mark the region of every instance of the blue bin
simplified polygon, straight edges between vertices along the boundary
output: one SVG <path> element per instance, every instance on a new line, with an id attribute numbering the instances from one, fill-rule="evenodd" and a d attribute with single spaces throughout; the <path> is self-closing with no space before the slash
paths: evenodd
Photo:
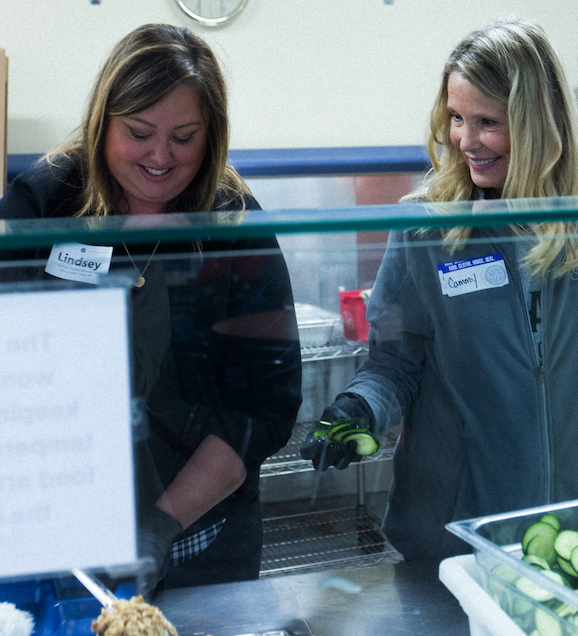
<path id="1" fill-rule="evenodd" d="M 76 598 L 59 599 L 57 589 L 52 579 L 43 579 L 0 583 L 0 602 L 8 602 L 13 604 L 19 609 L 29 612 L 34 617 L 35 629 L 33 636 L 94 636 L 91 627 L 92 621 L 96 619 L 100 613 L 102 608 L 101 604 L 91 596 Z M 119 598 L 129 599 L 136 594 L 135 584 L 128 582 L 117 585 L 115 593 Z"/>

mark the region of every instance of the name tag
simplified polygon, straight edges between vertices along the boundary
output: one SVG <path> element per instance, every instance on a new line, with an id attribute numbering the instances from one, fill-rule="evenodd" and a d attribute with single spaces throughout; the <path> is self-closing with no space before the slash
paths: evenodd
<path id="1" fill-rule="evenodd" d="M 53 245 L 45 271 L 53 276 L 64 279 L 94 284 L 98 284 L 100 275 L 108 273 L 110 266 L 113 251 L 113 247 L 85 245 L 78 243 L 63 243 Z"/>
<path id="2" fill-rule="evenodd" d="M 442 293 L 450 297 L 496 287 L 500 287 L 508 284 L 509 280 L 502 253 L 496 253 L 491 255 L 472 259 L 459 260 L 438 264 L 438 273 L 441 283 Z"/>

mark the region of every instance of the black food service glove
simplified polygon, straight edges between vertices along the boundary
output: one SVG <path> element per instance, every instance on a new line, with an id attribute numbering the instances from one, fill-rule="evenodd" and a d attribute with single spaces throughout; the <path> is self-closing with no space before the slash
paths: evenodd
<path id="1" fill-rule="evenodd" d="M 171 515 L 165 512 L 156 505 L 152 505 L 141 516 L 138 531 L 138 549 L 139 557 L 149 559 L 150 563 L 143 575 L 143 589 L 141 593 L 146 600 L 151 598 L 158 583 L 166 574 L 169 568 L 169 561 L 170 553 L 174 540 L 183 530 L 181 524 Z"/>
<path id="2" fill-rule="evenodd" d="M 341 470 L 346 468 L 350 462 L 360 461 L 362 457 L 375 453 L 379 448 L 379 440 L 372 434 L 366 421 L 358 418 L 339 419 L 334 422 L 320 421 L 319 426 L 309 432 L 301 449 L 301 456 L 305 459 L 311 459 L 316 470 L 324 471 L 332 465 Z"/>

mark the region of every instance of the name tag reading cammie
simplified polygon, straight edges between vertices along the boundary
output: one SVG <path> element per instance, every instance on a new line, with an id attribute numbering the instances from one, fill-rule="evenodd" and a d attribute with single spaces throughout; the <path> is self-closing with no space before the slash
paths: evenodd
<path id="1" fill-rule="evenodd" d="M 108 273 L 110 266 L 113 248 L 109 246 L 95 246 L 76 243 L 64 243 L 53 245 L 45 271 L 53 276 L 68 280 L 98 284 L 100 275 Z"/>
<path id="2" fill-rule="evenodd" d="M 454 296 L 469 293 L 495 287 L 500 287 L 508 284 L 509 280 L 502 253 L 496 253 L 491 255 L 472 259 L 459 260 L 438 264 L 438 273 L 440 280 L 443 295 Z"/>

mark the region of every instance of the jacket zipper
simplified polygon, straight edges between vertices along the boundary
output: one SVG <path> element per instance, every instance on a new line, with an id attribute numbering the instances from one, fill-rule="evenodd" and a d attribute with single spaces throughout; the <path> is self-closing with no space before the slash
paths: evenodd
<path id="1" fill-rule="evenodd" d="M 544 301 L 547 294 L 547 278 L 545 275 L 541 287 L 540 305 L 541 307 L 541 316 L 540 314 L 542 333 L 542 356 L 541 360 L 534 339 L 530 317 L 527 312 L 531 341 L 538 369 L 538 379 L 540 387 L 541 397 L 541 408 L 542 412 L 541 416 L 545 451 L 544 467 L 545 473 L 545 485 L 544 494 L 546 498 L 545 503 L 550 503 L 552 499 L 551 470 L 552 463 L 550 437 L 547 398 L 547 391 L 546 384 L 547 376 L 545 368 L 546 356 L 545 335 L 546 331 L 545 326 L 546 319 L 545 312 L 546 304 Z"/>
<path id="2" fill-rule="evenodd" d="M 544 503 L 550 503 L 552 499 L 551 470 L 552 463 L 550 437 L 548 422 L 548 415 L 546 381 L 547 376 L 545 368 L 546 353 L 545 340 L 545 312 L 546 303 L 544 302 L 547 292 L 547 277 L 544 276 L 541 286 L 541 294 L 540 298 L 541 312 L 540 316 L 542 331 L 542 359 L 541 359 L 533 336 L 532 325 L 526 301 L 522 279 L 522 275 L 518 263 L 517 269 L 519 288 L 521 292 L 522 304 L 528 327 L 530 342 L 536 363 L 539 387 L 541 395 L 541 419 L 545 453 L 545 457 L 543 462 L 544 474 L 544 490 L 543 494 L 545 498 Z M 515 249 L 515 262 L 517 262 L 518 256 Z"/>
<path id="3" fill-rule="evenodd" d="M 544 276 L 541 286 L 541 296 L 540 300 L 541 306 L 542 344 L 542 361 L 537 350 L 532 330 L 532 326 L 526 301 L 517 250 L 514 246 L 512 257 L 512 261 L 516 266 L 512 273 L 516 272 L 518 291 L 521 297 L 522 306 L 528 327 L 531 348 L 534 353 L 541 396 L 541 416 L 545 453 L 545 459 L 543 465 L 545 474 L 544 479 L 544 493 L 545 503 L 550 503 L 552 499 L 551 469 L 552 463 L 550 436 L 548 422 L 548 417 L 545 362 L 546 358 L 545 335 L 546 331 L 545 326 L 546 303 L 544 302 L 547 291 L 547 276 Z"/>

